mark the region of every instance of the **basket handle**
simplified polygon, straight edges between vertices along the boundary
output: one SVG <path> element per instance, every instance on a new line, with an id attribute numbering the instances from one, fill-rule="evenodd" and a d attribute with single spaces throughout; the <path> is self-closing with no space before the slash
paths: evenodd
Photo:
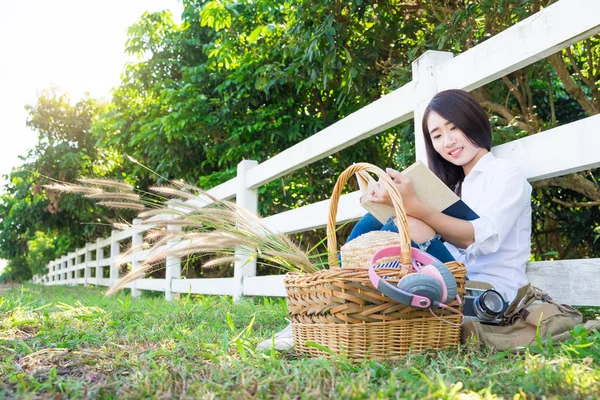
<path id="1" fill-rule="evenodd" d="M 363 171 L 374 173 L 384 184 L 390 195 L 397 219 L 396 223 L 399 228 L 399 242 L 402 249 L 400 259 L 404 265 L 410 265 L 411 261 L 412 251 L 408 227 L 407 218 L 401 196 L 396 186 L 389 176 L 382 170 L 376 166 L 368 163 L 357 163 L 352 165 L 340 174 L 334 187 L 330 202 L 327 229 L 328 263 L 331 268 L 338 266 L 339 264 L 337 256 L 337 242 L 335 233 L 336 220 L 339 200 L 343 188 L 351 176 L 358 172 Z"/>

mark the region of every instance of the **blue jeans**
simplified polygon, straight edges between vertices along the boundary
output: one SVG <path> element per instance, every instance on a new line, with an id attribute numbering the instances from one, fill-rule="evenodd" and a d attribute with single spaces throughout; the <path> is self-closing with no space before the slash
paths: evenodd
<path id="1" fill-rule="evenodd" d="M 348 237 L 347 242 L 348 242 L 365 233 L 376 230 L 398 232 L 398 229 L 392 218 L 384 225 L 368 212 L 356 224 Z M 418 244 L 413 241 L 411 241 L 412 246 L 428 253 L 444 263 L 455 260 L 454 258 L 444 245 L 439 235 L 438 235 L 424 243 Z"/>

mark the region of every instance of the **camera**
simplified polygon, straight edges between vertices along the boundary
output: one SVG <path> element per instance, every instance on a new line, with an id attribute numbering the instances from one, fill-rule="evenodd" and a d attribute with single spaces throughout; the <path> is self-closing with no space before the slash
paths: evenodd
<path id="1" fill-rule="evenodd" d="M 464 299 L 463 315 L 485 324 L 498 325 L 503 321 L 504 312 L 507 308 L 508 304 L 500 293 L 492 289 L 485 290 L 481 289 L 469 288 Z"/>

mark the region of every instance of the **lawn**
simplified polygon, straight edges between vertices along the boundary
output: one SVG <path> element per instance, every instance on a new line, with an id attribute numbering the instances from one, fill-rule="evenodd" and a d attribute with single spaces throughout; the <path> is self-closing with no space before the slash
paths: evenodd
<path id="1" fill-rule="evenodd" d="M 254 352 L 256 343 L 285 326 L 286 308 L 284 299 L 254 298 L 234 304 L 229 297 L 184 296 L 170 304 L 157 295 L 146 295 L 134 300 L 125 293 L 105 298 L 102 289 L 78 287 L 45 287 L 27 284 L 14 287 L 0 294 L 0 398 L 245 398 L 383 398 L 433 398 L 452 399 L 503 398 L 518 399 L 552 397 L 570 399 L 600 398 L 600 336 L 574 332 L 571 341 L 549 348 L 526 349 L 520 355 L 492 352 L 469 344 L 453 350 L 423 354 L 411 354 L 401 361 L 353 363 L 343 359 L 312 359 L 289 352 Z"/>

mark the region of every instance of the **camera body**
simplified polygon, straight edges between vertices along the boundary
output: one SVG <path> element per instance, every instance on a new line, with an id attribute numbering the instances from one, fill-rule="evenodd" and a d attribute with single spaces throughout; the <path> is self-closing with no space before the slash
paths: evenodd
<path id="1" fill-rule="evenodd" d="M 502 295 L 498 292 L 492 289 L 484 289 L 468 288 L 467 293 L 464 299 L 463 315 L 481 323 L 493 325 L 500 325 L 504 316 L 504 312 L 507 308 L 508 304 Z"/>

